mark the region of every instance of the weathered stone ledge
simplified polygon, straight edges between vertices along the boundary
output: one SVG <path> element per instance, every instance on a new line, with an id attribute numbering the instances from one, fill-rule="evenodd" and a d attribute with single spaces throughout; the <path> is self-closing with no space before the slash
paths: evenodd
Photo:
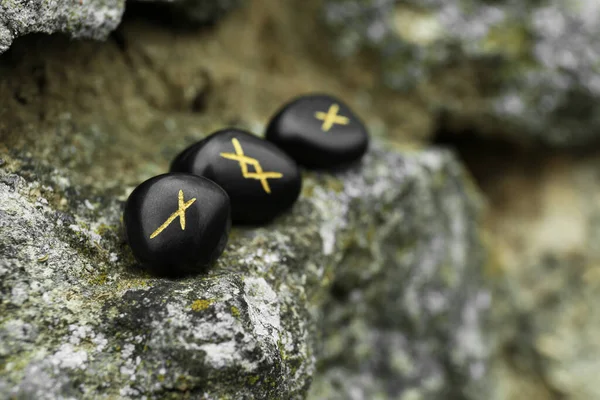
<path id="1" fill-rule="evenodd" d="M 234 230 L 225 254 L 207 275 L 171 280 L 149 276 L 136 267 L 118 231 L 122 203 L 101 193 L 70 187 L 68 173 L 3 153 L 0 171 L 0 315 L 0 395 L 39 398 L 179 398 L 183 393 L 191 398 L 337 398 L 351 392 L 363 399 L 417 392 L 429 397 L 446 393 L 477 393 L 471 398 L 481 398 L 487 372 L 484 319 L 489 297 L 479 284 L 482 261 L 475 196 L 459 164 L 449 152 L 438 150 L 410 153 L 387 152 L 377 143 L 358 168 L 331 174 L 306 173 L 302 197 L 292 211 L 267 227 Z"/>

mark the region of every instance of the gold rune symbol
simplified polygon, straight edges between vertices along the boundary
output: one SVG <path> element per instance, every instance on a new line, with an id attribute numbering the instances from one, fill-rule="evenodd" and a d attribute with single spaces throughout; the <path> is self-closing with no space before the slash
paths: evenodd
<path id="1" fill-rule="evenodd" d="M 323 131 L 328 132 L 335 124 L 346 125 L 350 122 L 347 117 L 338 115 L 339 110 L 340 108 L 338 104 L 332 104 L 327 113 L 323 112 L 315 112 L 315 118 L 323 121 L 322 128 Z"/>
<path id="2" fill-rule="evenodd" d="M 259 161 L 244 154 L 242 147 L 237 138 L 233 138 L 232 143 L 236 152 L 235 154 L 231 153 L 220 153 L 220 156 L 227 159 L 233 160 L 238 162 L 242 171 L 243 177 L 247 179 L 255 179 L 260 181 L 265 192 L 270 194 L 271 190 L 267 179 L 278 179 L 283 177 L 283 174 L 276 172 L 264 172 Z M 248 165 L 252 166 L 255 172 L 249 172 Z"/>
<path id="3" fill-rule="evenodd" d="M 196 200 L 196 197 L 184 203 L 184 195 L 182 190 L 179 190 L 178 197 L 178 210 L 171 215 L 159 228 L 154 231 L 150 237 L 151 240 L 156 237 L 172 223 L 176 218 L 180 217 L 180 225 L 182 230 L 185 230 L 186 221 L 185 218 L 185 213 L 186 209 L 190 207 Z"/>

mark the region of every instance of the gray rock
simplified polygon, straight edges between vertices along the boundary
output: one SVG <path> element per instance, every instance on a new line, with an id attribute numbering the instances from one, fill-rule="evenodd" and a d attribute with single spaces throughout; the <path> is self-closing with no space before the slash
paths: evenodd
<path id="1" fill-rule="evenodd" d="M 375 145 L 361 167 L 333 174 L 307 174 L 301 199 L 292 211 L 266 228 L 234 229 L 227 250 L 208 275 L 172 280 L 153 278 L 137 268 L 118 230 L 124 192 L 71 187 L 69 172 L 46 166 L 43 162 L 6 151 L 0 153 L 0 310 L 0 397 L 35 398 L 197 398 L 222 399 L 307 397 L 312 380 L 311 398 L 371 398 L 462 393 L 468 398 L 485 398 L 487 359 L 483 321 L 488 295 L 481 288 L 482 248 L 478 236 L 477 209 L 473 192 L 455 158 L 445 150 L 398 154 Z"/>
<path id="2" fill-rule="evenodd" d="M 469 199 L 462 194 L 458 195 L 455 177 L 460 176 L 458 164 L 445 162 L 432 152 L 418 156 L 422 167 L 447 177 L 437 182 L 414 181 L 400 191 L 401 210 L 374 205 L 369 216 L 357 214 L 358 229 L 367 233 L 354 238 L 337 269 L 333 281 L 332 296 L 321 311 L 322 343 L 318 368 L 309 399 L 392 399 L 485 398 L 484 378 L 488 372 L 486 362 L 490 348 L 483 331 L 491 298 L 489 292 L 481 287 L 477 265 L 483 264 L 479 235 L 470 227 L 477 219 Z M 380 193 L 384 198 L 393 195 L 386 189 Z"/>
<path id="3" fill-rule="evenodd" d="M 495 266 L 492 281 L 496 288 L 491 326 L 499 344 L 493 374 L 494 400 L 519 398 L 536 399 L 567 399 L 580 400 L 600 398 L 600 386 L 597 379 L 600 368 L 600 344 L 597 333 L 600 329 L 600 313 L 596 306 L 600 301 L 600 160 L 599 154 L 576 155 L 523 152 L 496 166 L 502 173 L 487 184 L 486 192 L 490 195 L 490 203 L 501 206 L 494 207 L 489 220 L 494 239 L 491 253 Z M 524 166 L 537 165 L 535 169 Z"/>
<path id="4" fill-rule="evenodd" d="M 415 0 L 398 1 L 384 0 L 325 0 L 324 18 L 335 33 L 335 47 L 341 56 L 352 55 L 365 48 L 378 55 L 384 85 L 402 92 L 416 85 L 423 89 L 418 92 L 429 106 L 439 111 L 447 111 L 451 119 L 486 133 L 499 133 L 517 140 L 539 141 L 556 146 L 578 146 L 599 140 L 600 118 L 600 45 L 596 39 L 600 33 L 600 4 L 593 0 L 579 0 L 571 2 L 556 0 L 539 1 Z"/>
<path id="5" fill-rule="evenodd" d="M 124 0 L 91 0 L 66 2 L 53 0 L 49 1 L 35 0 L 31 1 L 23 0 L 5 0 L 0 3 L 0 54 L 7 50 L 15 39 L 20 36 L 32 33 L 65 33 L 74 38 L 81 38 L 104 39 L 110 32 L 116 28 L 120 21 L 124 10 Z"/>
<path id="6" fill-rule="evenodd" d="M 125 8 L 125 0 L 92 0 L 64 2 L 54 0 L 48 1 L 5 0 L 0 3 L 0 54 L 6 51 L 17 37 L 32 33 L 64 33 L 73 38 L 85 38 L 103 40 L 115 29 L 120 22 Z M 170 4 L 174 12 L 187 20 L 200 24 L 211 23 L 230 10 L 240 4 L 242 0 L 149 0 L 156 3 L 163 2 Z"/>

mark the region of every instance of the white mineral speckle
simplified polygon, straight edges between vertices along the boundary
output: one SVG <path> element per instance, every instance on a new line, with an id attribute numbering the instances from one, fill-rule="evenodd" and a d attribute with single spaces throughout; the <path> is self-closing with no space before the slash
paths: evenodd
<path id="1" fill-rule="evenodd" d="M 68 227 L 73 231 L 79 233 L 86 237 L 92 242 L 100 243 L 102 239 L 102 237 L 97 233 L 93 230 L 74 224 L 72 224 Z"/>
<path id="2" fill-rule="evenodd" d="M 486 371 L 486 367 L 484 363 L 480 361 L 474 363 L 470 365 L 469 371 L 474 380 L 478 380 L 484 377 Z"/>
<path id="3" fill-rule="evenodd" d="M 70 187 L 71 187 L 71 183 L 69 179 L 67 177 L 61 176 L 56 176 L 54 177 L 55 179 L 54 180 L 60 189 L 64 191 Z"/>
<path id="4" fill-rule="evenodd" d="M 10 320 L 0 325 L 0 331 L 4 331 L 1 333 L 7 333 L 9 337 L 16 339 L 29 340 L 33 334 L 33 329 L 32 325 L 20 319 L 16 319 L 14 320 Z M 2 346 L 0 343 L 0 349 Z"/>
<path id="5" fill-rule="evenodd" d="M 319 231 L 322 241 L 323 251 L 325 255 L 330 255 L 334 252 L 336 240 L 336 237 L 339 231 L 345 224 L 342 216 L 344 215 L 347 210 L 347 204 L 338 197 L 336 204 L 331 193 L 321 187 L 316 187 L 313 192 L 313 197 L 315 200 L 315 205 L 323 217 L 323 222 L 320 227 Z"/>
<path id="6" fill-rule="evenodd" d="M 138 397 L 139 393 L 138 391 L 134 389 L 130 386 L 126 386 L 122 388 L 121 388 L 119 392 L 119 395 L 123 398 L 134 398 Z"/>
<path id="7" fill-rule="evenodd" d="M 433 314 L 438 314 L 443 311 L 447 308 L 446 302 L 447 300 L 445 296 L 439 292 L 433 291 L 427 294 L 426 300 L 426 304 L 429 311 Z"/>
<path id="8" fill-rule="evenodd" d="M 420 13 L 415 12 L 402 8 L 396 11 L 394 21 L 394 27 L 402 39 L 410 43 L 424 45 L 430 44 L 439 39 L 443 32 L 442 27 L 436 15 L 432 14 Z"/>
<path id="9" fill-rule="evenodd" d="M 70 343 L 75 346 L 80 344 L 82 340 L 92 334 L 91 327 L 83 325 L 70 325 L 69 330 L 71 333 L 69 340 Z"/>
<path id="10" fill-rule="evenodd" d="M 127 359 L 129 359 L 133 353 L 135 349 L 135 346 L 132 344 L 128 343 L 123 346 L 121 353 L 122 358 Z"/>
<path id="11" fill-rule="evenodd" d="M 95 349 L 98 353 L 99 352 L 103 351 L 106 347 L 108 343 L 108 342 L 107 338 L 102 334 L 97 334 L 93 337 L 92 342 L 96 345 Z"/>
<path id="12" fill-rule="evenodd" d="M 88 357 L 87 353 L 83 350 L 77 351 L 74 348 L 71 344 L 66 343 L 61 345 L 57 352 L 53 355 L 50 359 L 51 364 L 59 368 L 76 369 L 80 369 L 84 367 L 87 361 Z"/>
<path id="13" fill-rule="evenodd" d="M 132 376 L 135 372 L 135 367 L 125 365 L 120 367 L 120 373 L 124 375 Z"/>
<path id="14" fill-rule="evenodd" d="M 244 283 L 245 299 L 248 305 L 248 312 L 251 320 L 254 326 L 254 330 L 257 335 L 265 337 L 270 337 L 274 343 L 278 343 L 281 326 L 279 306 L 277 295 L 263 278 L 245 278 Z"/>
<path id="15" fill-rule="evenodd" d="M 532 16 L 532 22 L 535 29 L 541 34 L 546 36 L 550 39 L 557 39 L 564 35 L 567 25 L 566 17 L 558 8 L 549 6 L 547 7 L 534 10 Z"/>
<path id="16" fill-rule="evenodd" d="M 269 252 L 271 253 L 267 253 L 263 258 L 264 262 L 268 264 L 276 264 L 280 262 L 280 258 L 279 255 L 273 252 Z"/>
<path id="17" fill-rule="evenodd" d="M 213 368 L 219 369 L 227 367 L 229 365 L 234 365 L 242 359 L 239 356 L 235 340 L 232 340 L 216 344 L 212 343 L 207 343 L 198 347 L 206 353 L 207 360 Z M 254 368 L 251 367 L 250 370 Z"/>
<path id="18" fill-rule="evenodd" d="M 48 305 L 52 303 L 52 298 L 51 294 L 46 292 L 42 294 L 42 300 Z"/>
<path id="19" fill-rule="evenodd" d="M 463 360 L 467 358 L 482 359 L 486 353 L 487 348 L 482 337 L 481 321 L 482 311 L 486 310 L 490 303 L 490 297 L 488 292 L 482 290 L 474 296 L 474 298 L 467 302 L 462 311 L 462 323 L 455 334 L 455 338 L 458 342 L 458 348 L 461 352 L 454 356 Z"/>
<path id="20" fill-rule="evenodd" d="M 12 288 L 11 293 L 11 302 L 16 305 L 21 305 L 27 300 L 29 296 L 28 291 L 28 285 L 25 283 L 18 283 Z"/>
<path id="21" fill-rule="evenodd" d="M 89 210 L 93 211 L 95 208 L 95 207 L 87 198 L 84 202 L 85 207 Z"/>
<path id="22" fill-rule="evenodd" d="M 372 42 L 378 42 L 382 40 L 385 36 L 387 32 L 387 25 L 380 21 L 375 21 L 374 23 L 370 24 L 368 28 L 367 29 L 367 35 Z"/>

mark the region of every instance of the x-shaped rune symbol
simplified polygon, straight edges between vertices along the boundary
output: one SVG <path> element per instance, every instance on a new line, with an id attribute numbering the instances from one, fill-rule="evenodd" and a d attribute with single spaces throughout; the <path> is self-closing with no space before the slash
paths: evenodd
<path id="1" fill-rule="evenodd" d="M 348 125 L 350 121 L 347 117 L 339 115 L 338 114 L 340 108 L 338 104 L 332 104 L 329 109 L 327 113 L 319 111 L 315 113 L 315 118 L 323 121 L 322 128 L 323 131 L 327 132 L 336 124 L 344 125 Z"/>

